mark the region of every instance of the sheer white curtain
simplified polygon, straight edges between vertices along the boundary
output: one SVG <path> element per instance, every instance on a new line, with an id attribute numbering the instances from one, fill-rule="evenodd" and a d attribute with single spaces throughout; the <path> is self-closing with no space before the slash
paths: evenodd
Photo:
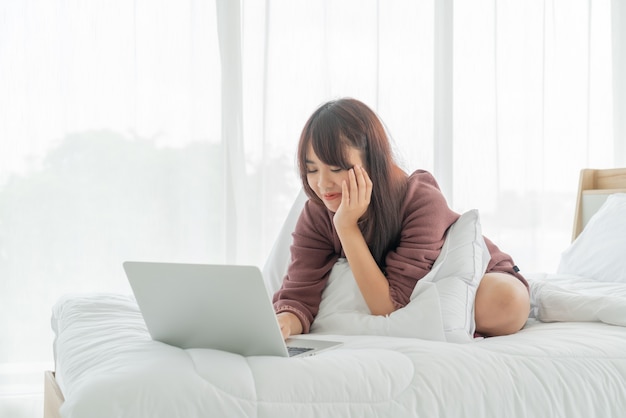
<path id="1" fill-rule="evenodd" d="M 538 2 L 481 0 L 470 2 L 442 1 L 409 1 L 269 2 L 266 11 L 256 9 L 250 14 L 264 16 L 264 24 L 255 39 L 265 38 L 264 45 L 255 44 L 262 79 L 262 114 L 258 127 L 248 123 L 245 139 L 253 142 L 261 135 L 268 153 L 272 144 L 283 144 L 284 161 L 291 163 L 300 127 L 313 108 L 326 99 L 342 96 L 358 97 L 376 109 L 390 130 L 405 169 L 425 168 L 435 173 L 452 207 L 461 212 L 475 207 L 481 211 L 485 231 L 527 271 L 555 271 L 562 251 L 571 238 L 575 192 L 581 167 L 608 167 L 626 163 L 624 135 L 614 131 L 622 120 L 624 95 L 615 85 L 622 77 L 612 75 L 619 63 L 615 56 L 625 48 L 614 42 L 622 39 L 619 22 L 625 13 L 608 0 L 547 0 Z M 263 186 L 267 191 L 276 190 L 285 171 L 281 170 Z M 622 112 L 614 119 L 614 103 L 621 104 Z M 264 200 L 276 195 L 265 192 Z"/>
<path id="2" fill-rule="evenodd" d="M 398 155 L 408 170 L 422 167 L 433 169 L 432 115 L 433 82 L 433 2 L 400 1 L 388 2 L 346 0 L 340 1 L 287 1 L 267 2 L 267 8 L 255 1 L 244 2 L 243 25 L 244 146 L 247 166 L 258 170 L 258 186 L 249 204 L 255 211 L 254 222 L 245 229 L 258 239 L 242 245 L 255 246 L 258 254 L 266 254 L 300 186 L 295 161 L 296 146 L 302 126 L 314 109 L 329 99 L 349 96 L 361 99 L 379 112 L 395 140 Z M 259 220 L 257 208 L 267 210 Z"/>
<path id="3" fill-rule="evenodd" d="M 560 255 L 570 241 L 578 172 L 583 167 L 609 167 L 617 163 L 615 145 L 625 140 L 613 136 L 613 101 L 611 3 L 607 1 L 551 1 L 539 2 L 506 1 L 455 2 L 454 16 L 454 205 L 460 210 L 472 207 L 481 209 L 486 233 L 514 255 L 521 268 L 527 270 L 555 271 Z"/>
<path id="4" fill-rule="evenodd" d="M 211 1 L 151 0 L 3 1 L 0 6 L 0 417 L 41 416 L 42 370 L 52 368 L 51 306 L 64 293 L 103 292 L 130 292 L 120 263 L 128 259 L 224 262 L 224 174 L 221 110 L 221 74 L 215 3 Z"/>
<path id="5" fill-rule="evenodd" d="M 616 0 L 477 1 L 473 2 L 342 0 L 312 1 L 149 0 L 0 1 L 0 333 L 0 416 L 35 416 L 40 414 L 42 370 L 53 367 L 49 308 L 64 293 L 129 291 L 120 263 L 127 259 L 262 264 L 299 187 L 294 155 L 300 129 L 311 112 L 325 100 L 345 96 L 357 97 L 375 108 L 387 126 L 404 169 L 426 168 L 443 180 L 444 192 L 455 210 L 480 209 L 486 234 L 512 255 L 525 271 L 553 271 L 570 237 L 578 169 L 589 166 L 606 167 L 626 163 L 623 120 L 612 115 L 625 110 L 624 82 L 614 72 L 625 67 L 620 22 L 625 22 L 623 6 Z"/>

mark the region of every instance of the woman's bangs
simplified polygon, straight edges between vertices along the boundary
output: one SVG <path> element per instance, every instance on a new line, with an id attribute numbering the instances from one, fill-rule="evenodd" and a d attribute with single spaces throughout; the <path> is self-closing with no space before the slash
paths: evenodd
<path id="1" fill-rule="evenodd" d="M 325 164 L 336 167 L 340 167 L 345 169 L 350 168 L 347 158 L 346 150 L 347 142 L 344 135 L 338 127 L 338 124 L 334 124 L 330 121 L 322 121 L 313 131 L 310 139 L 313 150 L 319 159 Z"/>

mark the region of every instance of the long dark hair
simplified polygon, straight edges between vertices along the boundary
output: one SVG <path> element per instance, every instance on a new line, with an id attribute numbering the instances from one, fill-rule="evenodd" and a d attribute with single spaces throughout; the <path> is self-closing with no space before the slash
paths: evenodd
<path id="1" fill-rule="evenodd" d="M 298 164 L 303 188 L 310 199 L 319 204 L 324 205 L 308 184 L 306 167 L 307 151 L 311 145 L 315 153 L 321 161 L 328 165 L 349 169 L 348 145 L 359 150 L 366 170 L 373 183 L 371 201 L 366 214 L 360 222 L 360 226 L 372 254 L 379 267 L 384 271 L 386 254 L 397 246 L 400 235 L 402 221 L 400 211 L 407 185 L 407 176 L 397 165 L 393 159 L 390 142 L 384 127 L 377 115 L 365 104 L 355 99 L 345 98 L 326 103 L 317 109 L 306 123 L 301 134 L 298 149 Z"/>

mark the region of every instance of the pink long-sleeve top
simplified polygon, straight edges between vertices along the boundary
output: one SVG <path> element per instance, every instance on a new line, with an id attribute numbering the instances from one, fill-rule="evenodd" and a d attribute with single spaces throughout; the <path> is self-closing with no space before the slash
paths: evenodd
<path id="1" fill-rule="evenodd" d="M 448 228 L 461 216 L 450 209 L 434 178 L 429 172 L 418 170 L 409 176 L 406 196 L 399 215 L 403 219 L 398 246 L 386 255 L 385 274 L 389 282 L 391 297 L 397 308 L 403 307 L 409 302 L 410 296 L 417 282 L 430 271 L 442 248 Z M 338 259 L 345 256 L 333 223 L 334 214 L 325 207 L 309 200 L 305 204 L 295 227 L 291 249 L 291 262 L 281 287 L 273 297 L 274 308 L 277 313 L 288 311 L 296 315 L 302 323 L 304 333 L 309 333 L 310 326 L 318 312 L 322 294 L 331 271 Z M 518 272 L 511 257 L 502 251 L 488 239 L 484 239 L 492 257 L 486 270 L 508 273 L 515 276 L 528 287 L 528 283 Z"/>

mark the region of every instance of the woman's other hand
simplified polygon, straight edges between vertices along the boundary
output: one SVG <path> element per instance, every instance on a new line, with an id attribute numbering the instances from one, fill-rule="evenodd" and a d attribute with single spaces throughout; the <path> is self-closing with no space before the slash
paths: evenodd
<path id="1" fill-rule="evenodd" d="M 277 317 L 281 332 L 284 340 L 293 335 L 297 335 L 302 333 L 302 325 L 300 321 L 296 315 L 290 312 L 282 312 L 278 314 L 277 313 Z"/>

